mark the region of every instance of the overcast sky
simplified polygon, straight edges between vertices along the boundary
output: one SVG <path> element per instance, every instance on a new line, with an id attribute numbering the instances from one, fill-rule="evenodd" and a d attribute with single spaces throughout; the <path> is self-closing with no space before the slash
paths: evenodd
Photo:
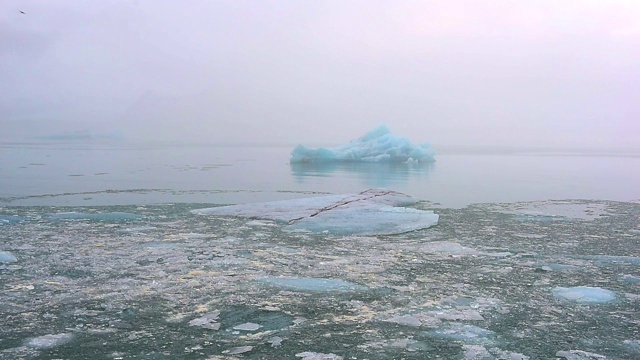
<path id="1" fill-rule="evenodd" d="M 636 147 L 640 146 L 640 0 L 559 0 L 325 1 L 164 1 L 156 0 L 64 1 L 4 0 L 0 2 L 0 139 L 7 140 L 82 130 L 101 132 L 122 131 L 127 138 L 221 142 L 335 144 L 352 139 L 385 122 L 393 133 L 421 142 L 445 145 Z"/>

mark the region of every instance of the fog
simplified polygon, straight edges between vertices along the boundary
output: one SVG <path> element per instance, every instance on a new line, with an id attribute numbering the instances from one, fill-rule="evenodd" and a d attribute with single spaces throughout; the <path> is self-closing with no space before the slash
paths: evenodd
<path id="1" fill-rule="evenodd" d="M 640 1 L 598 1 L 594 0 L 486 1 L 154 1 L 49 1 L 5 0 L 0 3 L 0 141 L 21 141 L 43 136 L 79 131 L 103 134 L 118 132 L 130 140 L 186 141 L 213 143 L 292 144 L 300 143 L 329 145 L 347 142 L 384 122 L 395 134 L 443 146 L 496 146 L 638 148 L 640 129 Z"/>

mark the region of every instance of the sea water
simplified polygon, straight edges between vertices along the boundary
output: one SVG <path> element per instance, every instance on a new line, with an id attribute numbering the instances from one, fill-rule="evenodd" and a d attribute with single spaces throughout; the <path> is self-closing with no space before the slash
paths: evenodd
<path id="1" fill-rule="evenodd" d="M 441 155 L 432 167 L 366 167 L 295 168 L 288 164 L 287 150 L 276 148 L 231 151 L 207 147 L 149 149 L 46 144 L 35 147 L 3 148 L 0 179 L 3 199 L 0 209 L 0 250 L 7 261 L 0 262 L 0 314 L 0 358 L 15 359 L 101 358 L 132 359 L 391 359 L 532 359 L 562 357 L 626 359 L 640 358 L 637 315 L 640 310 L 640 267 L 640 203 L 629 201 L 638 198 L 629 182 L 637 180 L 636 157 L 593 158 L 521 155 Z M 286 225 L 272 220 L 193 214 L 194 210 L 232 204 L 358 192 L 371 187 L 387 187 L 426 201 L 412 205 L 411 209 L 433 211 L 440 216 L 435 227 L 394 235 L 362 236 L 287 230 Z M 585 292 L 600 301 L 583 301 Z M 607 182 L 598 170 L 609 169 Z M 566 289 L 581 296 L 566 297 Z"/>

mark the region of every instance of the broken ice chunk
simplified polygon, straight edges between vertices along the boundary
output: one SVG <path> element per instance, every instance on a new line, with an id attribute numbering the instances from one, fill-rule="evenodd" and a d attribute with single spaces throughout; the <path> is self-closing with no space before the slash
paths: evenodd
<path id="1" fill-rule="evenodd" d="M 241 324 L 234 327 L 232 328 L 235 330 L 250 331 L 254 331 L 259 329 L 263 326 L 255 323 L 247 322 L 248 323 Z"/>
<path id="2" fill-rule="evenodd" d="M 231 355 L 235 355 L 245 353 L 251 351 L 253 348 L 253 346 L 241 346 L 239 347 L 235 347 L 228 350 L 223 351 L 223 353 Z"/>
<path id="3" fill-rule="evenodd" d="M 579 287 L 572 287 L 568 288 L 562 287 L 557 287 L 552 290 L 554 296 L 581 303 L 603 303 L 615 300 L 616 296 L 614 292 L 604 289 L 596 287 L 591 287 L 581 286 Z"/>
<path id="4" fill-rule="evenodd" d="M 29 339 L 26 343 L 27 346 L 36 348 L 41 349 L 49 349 L 66 343 L 70 341 L 73 337 L 73 335 L 69 333 L 61 333 L 59 334 L 49 334 Z"/>
<path id="5" fill-rule="evenodd" d="M 216 322 L 220 314 L 220 311 L 215 311 L 206 314 L 201 317 L 189 321 L 189 326 L 199 326 L 208 329 L 215 330 L 219 330 L 220 326 L 220 323 Z"/>
<path id="6" fill-rule="evenodd" d="M 0 225 L 6 225 L 10 224 L 17 223 L 24 219 L 23 217 L 12 215 L 0 215 Z"/>
<path id="7" fill-rule="evenodd" d="M 325 232 L 338 235 L 385 235 L 402 233 L 430 227 L 437 224 L 438 216 L 430 211 L 399 207 L 416 203 L 418 201 L 402 193 L 381 189 L 371 189 L 357 194 L 349 194 L 307 198 L 301 199 L 242 205 L 237 205 L 193 210 L 192 213 L 199 215 L 221 215 L 274 220 L 289 224 L 286 229 L 290 231 L 304 230 L 321 233 Z"/>
<path id="8" fill-rule="evenodd" d="M 342 357 L 332 353 L 327 354 L 323 353 L 305 352 L 301 352 L 303 353 L 299 353 L 295 354 L 296 357 L 300 357 L 304 360 L 341 360 L 344 358 Z"/>
<path id="9" fill-rule="evenodd" d="M 457 340 L 462 341 L 468 344 L 491 344 L 494 342 L 495 334 L 493 331 L 476 326 L 457 323 L 453 323 L 448 326 L 431 331 L 430 334 L 445 339 Z"/>
<path id="10" fill-rule="evenodd" d="M 557 357 L 562 357 L 568 360 L 605 360 L 608 358 L 605 356 L 580 350 L 571 350 L 567 351 L 559 351 L 554 355 Z"/>
<path id="11" fill-rule="evenodd" d="M 16 262 L 17 260 L 17 259 L 14 255 L 9 252 L 4 251 L 0 251 L 0 263 L 9 263 Z"/>
<path id="12" fill-rule="evenodd" d="M 271 338 L 266 341 L 271 344 L 272 347 L 279 347 L 284 339 L 278 336 L 275 336 Z"/>

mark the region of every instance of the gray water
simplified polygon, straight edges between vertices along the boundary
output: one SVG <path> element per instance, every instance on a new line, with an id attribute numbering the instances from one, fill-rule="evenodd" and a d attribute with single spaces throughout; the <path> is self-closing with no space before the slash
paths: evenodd
<path id="1" fill-rule="evenodd" d="M 468 150 L 464 152 L 444 152 L 437 155 L 435 164 L 389 164 L 289 165 L 291 146 L 281 147 L 220 147 L 209 145 L 179 144 L 156 144 L 92 142 L 41 142 L 25 144 L 1 144 L 0 149 L 0 198 L 10 205 L 95 205 L 188 202 L 229 204 L 303 197 L 315 193 L 337 194 L 381 187 L 403 192 L 419 199 L 439 203 L 446 207 L 461 207 L 474 203 L 559 199 L 590 199 L 627 201 L 640 199 L 640 153 L 575 152 L 571 153 Z"/>
<path id="2" fill-rule="evenodd" d="M 640 357 L 640 204 L 629 200 L 638 199 L 638 158 L 633 156 L 579 156 L 563 154 L 440 154 L 436 163 L 423 166 L 408 165 L 295 167 L 288 165 L 288 148 L 239 148 L 68 144 L 3 145 L 0 157 L 0 240 L 0 359 L 456 359 L 636 359 Z M 397 235 L 351 236 L 285 231 L 285 224 L 266 220 L 194 215 L 190 210 L 226 204 L 285 199 L 360 191 L 372 187 L 386 187 L 425 200 L 414 207 L 437 212 L 441 219 L 436 227 Z M 589 294 L 576 298 L 560 297 L 558 289 L 588 289 Z"/>

